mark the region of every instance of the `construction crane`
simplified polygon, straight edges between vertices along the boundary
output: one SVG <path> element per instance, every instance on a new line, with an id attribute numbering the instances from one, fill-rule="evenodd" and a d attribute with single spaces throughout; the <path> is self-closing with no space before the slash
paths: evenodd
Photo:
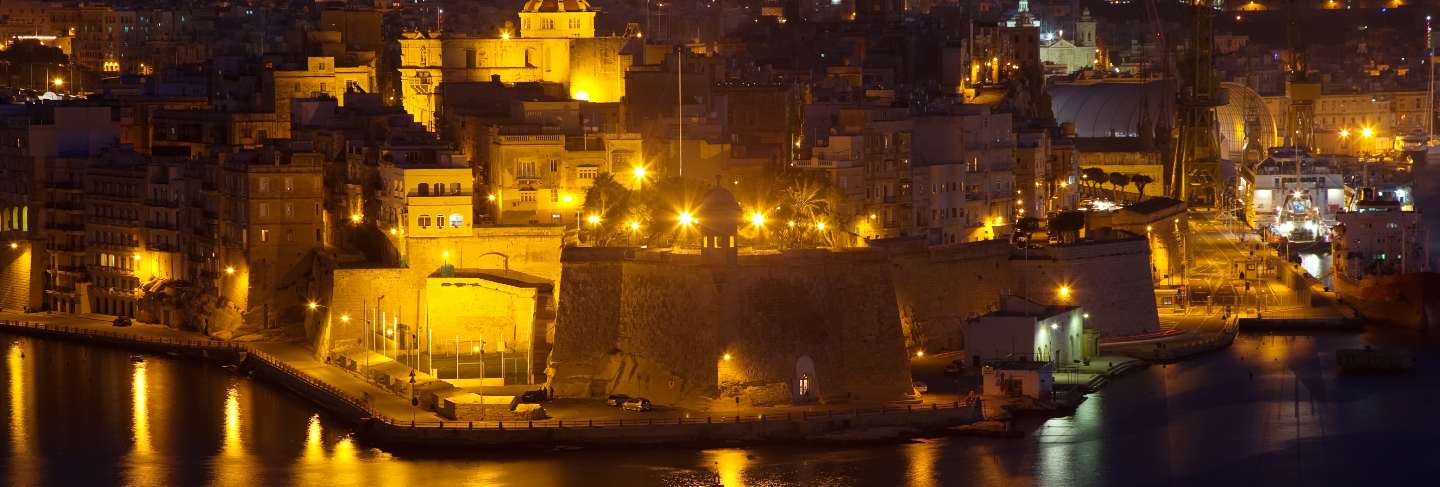
<path id="1" fill-rule="evenodd" d="M 1213 27 L 1214 13 L 1220 6 L 1221 0 L 1190 0 L 1192 26 L 1189 49 L 1189 57 L 1183 67 L 1182 87 L 1178 99 L 1178 120 L 1179 140 L 1175 147 L 1170 190 L 1172 197 L 1186 203 L 1192 208 L 1217 208 L 1224 191 L 1220 170 L 1220 154 L 1217 136 L 1218 131 L 1215 108 L 1226 103 L 1224 93 L 1220 88 L 1213 65 L 1214 52 L 1214 34 Z"/>
<path id="2" fill-rule="evenodd" d="M 1290 103 L 1286 111 L 1286 133 L 1284 138 L 1286 146 L 1307 150 L 1313 146 L 1313 138 L 1315 105 L 1320 96 L 1320 84 L 1311 80 L 1308 75 L 1308 62 L 1305 43 L 1299 39 L 1302 27 L 1299 16 L 1305 7 L 1296 0 L 1290 0 L 1287 6 L 1287 26 L 1286 31 L 1287 47 L 1290 55 L 1286 67 L 1287 75 L 1286 96 Z"/>
<path id="3" fill-rule="evenodd" d="M 1145 0 L 1145 5 L 1147 18 L 1151 25 L 1154 45 L 1154 51 L 1151 58 L 1152 72 L 1158 72 L 1161 79 L 1170 75 L 1169 50 L 1165 40 L 1163 25 L 1160 19 L 1156 5 L 1156 0 Z"/>

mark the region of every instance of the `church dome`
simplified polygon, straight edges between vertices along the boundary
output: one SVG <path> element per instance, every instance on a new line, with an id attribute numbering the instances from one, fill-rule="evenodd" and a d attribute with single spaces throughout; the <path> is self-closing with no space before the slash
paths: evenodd
<path id="1" fill-rule="evenodd" d="M 590 11 L 590 5 L 588 1 L 584 0 L 527 0 L 521 11 L 526 13 L 549 12 L 583 12 Z"/>

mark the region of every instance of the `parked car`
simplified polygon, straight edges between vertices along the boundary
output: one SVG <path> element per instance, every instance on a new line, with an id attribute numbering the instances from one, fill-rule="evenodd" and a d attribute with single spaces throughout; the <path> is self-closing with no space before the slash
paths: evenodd
<path id="1" fill-rule="evenodd" d="M 606 405 L 611 406 L 620 407 L 631 398 L 627 395 L 623 394 L 613 394 L 608 396 L 606 400 Z"/>
<path id="2" fill-rule="evenodd" d="M 648 399 L 642 398 L 631 398 L 624 402 L 622 407 L 625 410 L 640 412 L 647 412 L 652 410 L 651 402 Z"/>
<path id="3" fill-rule="evenodd" d="M 915 381 L 912 385 L 914 389 L 917 394 L 924 394 L 928 392 L 928 386 L 926 383 L 919 381 Z"/>
<path id="4" fill-rule="evenodd" d="M 944 373 L 948 375 L 960 375 L 964 373 L 965 367 L 961 360 L 955 360 L 950 363 L 946 365 L 944 369 Z"/>
<path id="5" fill-rule="evenodd" d="M 132 325 L 133 323 L 131 319 L 127 317 L 118 317 L 113 320 L 112 325 L 116 327 L 127 327 Z"/>
<path id="6" fill-rule="evenodd" d="M 532 390 L 530 391 L 526 391 L 521 394 L 518 399 L 518 403 L 540 403 L 546 400 L 545 392 L 541 390 Z"/>

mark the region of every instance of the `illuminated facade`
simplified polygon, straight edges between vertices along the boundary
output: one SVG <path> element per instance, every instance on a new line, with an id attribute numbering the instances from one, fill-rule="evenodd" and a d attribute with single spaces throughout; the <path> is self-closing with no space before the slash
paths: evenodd
<path id="1" fill-rule="evenodd" d="M 353 91 L 369 93 L 375 91 L 375 73 L 372 65 L 347 66 L 337 66 L 335 58 L 327 56 L 312 56 L 306 58 L 303 68 L 299 66 L 291 68 L 278 68 L 271 72 L 273 76 L 273 94 L 276 113 L 289 119 L 291 100 L 295 98 L 308 98 L 320 95 L 325 95 L 336 99 L 339 105 L 344 105 L 344 94 L 348 91 Z"/>
<path id="2" fill-rule="evenodd" d="M 605 103 L 619 102 L 624 93 L 624 75 L 631 62 L 630 54 L 621 54 L 626 39 L 619 37 L 595 37 L 594 12 L 585 0 L 530 0 L 519 13 L 521 23 L 519 33 L 503 30 L 494 37 L 475 37 L 459 34 L 410 33 L 400 38 L 402 103 L 406 111 L 431 130 L 435 129 L 437 87 L 444 82 L 488 82 L 497 77 L 504 82 L 545 82 L 563 85 L 570 96 L 577 100 Z"/>
<path id="3" fill-rule="evenodd" d="M 248 264 L 243 270 L 249 281 L 249 288 L 268 291 L 251 295 L 246 316 L 246 322 L 259 325 L 273 325 L 284 311 L 296 309 L 319 293 L 304 287 L 294 270 L 306 264 L 312 250 L 326 246 L 326 215 L 322 206 L 324 195 L 324 164 L 319 152 L 267 150 L 246 153 L 245 176 L 247 180 L 246 210 L 249 222 L 246 233 Z"/>
<path id="4" fill-rule="evenodd" d="M 642 145 L 639 135 L 623 133 L 572 135 L 550 134 L 504 134 L 495 127 L 490 137 L 489 156 L 489 183 L 495 211 L 498 223 L 576 224 L 585 193 L 600 173 L 615 173 L 621 183 L 634 183 L 630 176 L 633 167 L 641 163 Z"/>

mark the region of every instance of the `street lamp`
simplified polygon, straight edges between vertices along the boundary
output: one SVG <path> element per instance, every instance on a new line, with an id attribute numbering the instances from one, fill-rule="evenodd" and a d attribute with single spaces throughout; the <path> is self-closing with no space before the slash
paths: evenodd
<path id="1" fill-rule="evenodd" d="M 355 224 L 359 224 L 362 220 L 362 216 L 359 214 L 352 214 L 350 217 L 351 222 Z"/>
<path id="2" fill-rule="evenodd" d="M 313 311 L 318 309 L 319 307 L 318 303 L 317 303 L 313 301 L 309 301 L 306 306 L 309 310 Z"/>
<path id="3" fill-rule="evenodd" d="M 236 271 L 236 269 L 232 266 L 227 266 L 224 270 L 227 275 L 234 275 Z"/>
<path id="4" fill-rule="evenodd" d="M 765 222 L 765 215 L 760 212 L 753 212 L 750 216 L 750 220 L 753 226 L 757 227 L 762 227 Z"/>
<path id="5" fill-rule="evenodd" d="M 722 359 L 726 361 L 730 361 L 732 359 L 732 355 L 728 352 L 723 354 Z"/>
<path id="6" fill-rule="evenodd" d="M 1063 299 L 1068 299 L 1071 293 L 1071 289 L 1067 286 L 1062 285 L 1058 289 L 1058 295 Z"/>
<path id="7" fill-rule="evenodd" d="M 347 314 L 342 314 L 340 317 L 340 321 L 343 323 L 348 323 L 350 320 L 350 316 Z"/>
<path id="8" fill-rule="evenodd" d="M 692 225 L 696 223 L 694 216 L 688 211 L 683 211 L 679 214 L 678 219 L 679 223 L 683 226 L 688 226 Z"/>
<path id="9" fill-rule="evenodd" d="M 9 243 L 9 247 L 12 249 L 18 249 L 18 243 L 14 242 L 10 242 L 12 243 Z"/>
<path id="10" fill-rule="evenodd" d="M 53 79 L 52 82 L 53 86 L 58 89 L 63 87 L 65 81 L 61 78 L 56 77 L 58 78 Z"/>
<path id="11" fill-rule="evenodd" d="M 587 216 L 586 221 L 592 225 L 598 226 L 601 220 L 600 216 L 594 214 Z"/>

